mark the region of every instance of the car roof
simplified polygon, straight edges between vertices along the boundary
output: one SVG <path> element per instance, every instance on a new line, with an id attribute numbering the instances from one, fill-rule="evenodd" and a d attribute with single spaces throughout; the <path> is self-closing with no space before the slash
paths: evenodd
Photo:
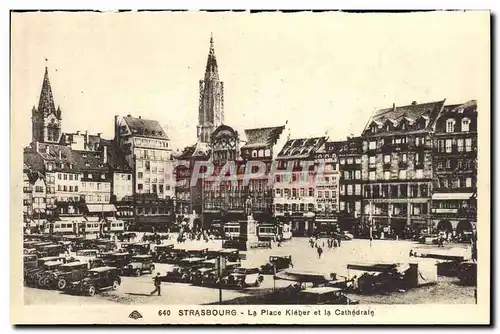
<path id="1" fill-rule="evenodd" d="M 302 293 L 307 294 L 318 294 L 316 295 L 322 294 L 342 291 L 342 289 L 341 288 L 331 287 L 313 287 L 311 288 L 310 288 L 300 291 L 301 295 Z"/>
<path id="2" fill-rule="evenodd" d="M 132 256 L 132 258 L 149 258 L 153 257 L 151 255 L 143 254 L 140 254 Z"/>
<path id="3" fill-rule="evenodd" d="M 100 267 L 96 268 L 89 270 L 89 272 L 105 272 L 105 271 L 117 269 L 116 267 Z"/>
<path id="4" fill-rule="evenodd" d="M 233 248 L 226 248 L 228 249 L 223 249 L 219 251 L 222 253 L 228 253 L 237 252 L 240 250 Z"/>
<path id="5" fill-rule="evenodd" d="M 196 261 L 205 260 L 205 258 L 196 257 L 193 257 L 189 258 L 185 258 L 180 261 L 192 262 Z"/>
<path id="6" fill-rule="evenodd" d="M 47 266 L 55 265 L 59 265 L 62 263 L 59 261 L 48 261 L 43 264 Z"/>
<path id="7" fill-rule="evenodd" d="M 235 268 L 235 270 L 253 270 L 258 269 L 260 268 L 254 267 L 237 267 L 239 268 Z"/>
<path id="8" fill-rule="evenodd" d="M 48 261 L 60 259 L 64 258 L 60 256 L 49 256 L 51 257 L 47 257 L 39 258 L 39 260 Z"/>
<path id="9" fill-rule="evenodd" d="M 90 251 L 94 252 L 98 252 L 98 250 L 94 249 L 81 249 L 83 250 L 78 250 L 75 252 L 86 252 Z"/>
<path id="10" fill-rule="evenodd" d="M 72 262 L 61 265 L 61 267 L 72 267 L 80 265 L 87 265 L 87 263 L 85 262 L 75 261 L 73 262 Z"/>
<path id="11" fill-rule="evenodd" d="M 151 245 L 149 243 L 145 242 L 140 242 L 136 243 L 133 243 L 133 245 Z"/>

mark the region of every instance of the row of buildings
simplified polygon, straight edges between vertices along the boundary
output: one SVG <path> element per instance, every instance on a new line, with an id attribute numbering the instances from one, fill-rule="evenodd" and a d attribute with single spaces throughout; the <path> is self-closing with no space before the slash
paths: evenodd
<path id="1" fill-rule="evenodd" d="M 130 116 L 115 116 L 113 138 L 107 139 L 86 132 L 66 133 L 62 132 L 62 110 L 55 107 L 47 69 L 44 78 L 38 107 L 32 110 L 32 144 L 24 150 L 23 214 L 26 224 L 33 227 L 52 226 L 51 222 L 64 220 L 99 221 L 104 229 L 117 219 L 135 227 L 161 230 L 173 226 L 175 222 L 187 221 L 193 227 L 218 229 L 227 222 L 246 220 L 248 205 L 258 222 L 290 224 L 295 235 L 305 235 L 339 228 L 360 234 L 379 233 L 406 236 L 419 230 L 443 230 L 461 233 L 475 228 L 477 187 L 477 103 L 473 101 L 451 105 L 442 101 L 394 106 L 376 111 L 360 134 L 338 142 L 326 136 L 310 138 L 292 138 L 287 124 L 244 130 L 243 137 L 233 128 L 224 123 L 224 86 L 219 76 L 214 46 L 211 38 L 204 79 L 199 82 L 200 96 L 196 142 L 177 152 L 173 152 L 168 135 L 157 121 Z M 213 165 L 213 173 L 192 183 L 198 162 Z M 220 176 L 235 175 L 234 181 L 219 182 Z M 247 174 L 260 175 L 245 182 Z M 173 168 L 177 161 L 190 162 Z"/>

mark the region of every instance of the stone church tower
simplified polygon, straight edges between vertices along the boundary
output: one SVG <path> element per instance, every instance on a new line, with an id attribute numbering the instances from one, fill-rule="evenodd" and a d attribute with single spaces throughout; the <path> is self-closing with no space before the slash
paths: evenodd
<path id="1" fill-rule="evenodd" d="M 62 113 L 59 107 L 56 110 L 53 98 L 52 91 L 49 79 L 47 66 L 46 68 L 39 100 L 38 110 L 33 105 L 32 114 L 32 142 L 34 143 L 38 142 L 45 143 L 59 143 L 61 138 L 61 126 L 62 120 L 61 115 Z"/>
<path id="2" fill-rule="evenodd" d="M 197 129 L 197 135 L 198 141 L 205 143 L 210 143 L 210 137 L 216 128 L 224 123 L 224 95 L 223 82 L 219 80 L 218 68 L 214 48 L 213 38 L 211 35 L 210 42 L 210 47 L 207 62 L 204 80 L 199 81 L 200 96 L 199 101 L 199 117 Z"/>

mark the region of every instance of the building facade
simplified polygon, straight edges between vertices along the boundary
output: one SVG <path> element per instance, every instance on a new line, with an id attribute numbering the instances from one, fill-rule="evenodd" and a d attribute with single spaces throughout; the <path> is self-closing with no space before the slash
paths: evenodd
<path id="1" fill-rule="evenodd" d="M 477 101 L 470 101 L 460 105 L 446 106 L 437 120 L 434 136 L 434 164 L 435 168 L 432 199 L 432 210 L 433 228 L 440 231 L 445 231 L 459 235 L 466 231 L 471 232 L 475 227 L 477 214 L 477 210 L 473 203 L 477 192 Z"/>
<path id="2" fill-rule="evenodd" d="M 317 138 L 295 139 L 288 140 L 282 149 L 278 154 L 275 160 L 276 169 L 273 174 L 274 178 L 273 186 L 274 190 L 274 214 L 278 221 L 282 221 L 285 223 L 291 223 L 292 233 L 296 236 L 308 236 L 315 233 L 315 213 L 317 210 L 317 190 L 316 186 L 315 173 L 317 169 L 316 162 L 316 152 L 324 150 L 324 146 L 327 139 L 326 137 L 315 137 Z"/>
<path id="3" fill-rule="evenodd" d="M 433 173 L 432 147 L 432 137 L 437 119 L 444 107 L 445 100 L 421 104 L 414 102 L 409 105 L 378 110 L 372 117 L 362 134 L 363 143 L 362 170 L 363 189 L 362 212 L 364 233 L 370 233 L 378 237 L 389 235 L 403 237 L 408 236 L 415 231 L 429 228 L 431 224 L 430 206 L 431 202 Z"/>

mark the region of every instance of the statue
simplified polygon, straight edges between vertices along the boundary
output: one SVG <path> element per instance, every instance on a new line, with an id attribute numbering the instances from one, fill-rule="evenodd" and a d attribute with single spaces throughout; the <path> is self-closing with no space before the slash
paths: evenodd
<path id="1" fill-rule="evenodd" d="M 245 212 L 247 216 L 251 216 L 252 214 L 252 199 L 249 197 L 248 197 L 245 204 Z"/>

